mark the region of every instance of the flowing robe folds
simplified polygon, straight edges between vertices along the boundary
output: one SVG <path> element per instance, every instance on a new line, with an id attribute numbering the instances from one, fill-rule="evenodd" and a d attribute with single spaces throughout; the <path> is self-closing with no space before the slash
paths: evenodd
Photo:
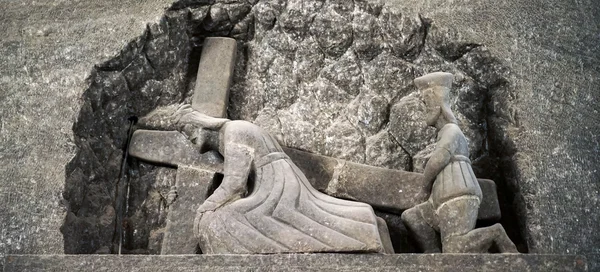
<path id="1" fill-rule="evenodd" d="M 232 121 L 225 124 L 220 131 L 220 151 L 225 160 L 223 181 L 208 200 L 219 199 L 218 207 L 204 212 L 197 226 L 197 234 L 202 252 L 208 254 L 238 254 L 261 253 L 307 252 L 389 252 L 387 228 L 382 220 L 376 217 L 371 206 L 367 204 L 339 199 L 323 194 L 312 187 L 305 176 L 283 151 L 275 139 L 259 127 L 251 123 L 243 121 Z"/>

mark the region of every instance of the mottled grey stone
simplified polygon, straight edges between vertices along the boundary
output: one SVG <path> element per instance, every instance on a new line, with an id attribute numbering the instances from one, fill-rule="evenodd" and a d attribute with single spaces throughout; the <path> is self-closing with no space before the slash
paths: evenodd
<path id="1" fill-rule="evenodd" d="M 460 68 L 487 92 L 485 122 L 478 122 L 486 131 L 481 154 L 488 152 L 491 164 L 497 166 L 500 174 L 491 174 L 505 198 L 503 206 L 513 215 L 511 228 L 527 240 L 523 248 L 532 252 L 561 253 L 598 252 L 598 216 L 592 216 L 598 204 L 597 171 L 598 152 L 596 136 L 599 129 L 595 117 L 599 76 L 595 69 L 598 55 L 597 19 L 598 7 L 594 2 L 534 1 L 509 0 L 489 5 L 488 1 L 472 0 L 449 5 L 444 1 L 390 1 L 385 4 L 354 0 L 353 19 L 370 14 L 378 22 L 382 9 L 397 8 L 408 18 L 417 18 L 418 14 L 434 19 L 421 53 L 414 61 L 426 73 L 447 66 Z M 98 177 L 97 173 L 62 167 L 79 151 L 79 139 L 96 140 L 93 149 L 99 159 L 113 157 L 99 164 L 119 166 L 118 150 L 124 134 L 106 125 L 106 119 L 127 120 L 129 113 L 121 110 L 118 116 L 103 110 L 102 104 L 112 107 L 128 101 L 125 97 L 107 100 L 110 87 L 79 98 L 88 85 L 85 78 L 92 80 L 118 72 L 99 72 L 90 68 L 113 57 L 122 48 L 124 53 L 134 52 L 136 47 L 126 46 L 128 41 L 142 34 L 145 22 L 158 18 L 167 2 L 107 1 L 92 7 L 85 3 L 57 2 L 37 3 L 19 5 L 3 5 L 5 18 L 0 24 L 6 29 L 1 48 L 0 71 L 2 75 L 1 113 L 0 160 L 7 161 L 0 170 L 5 181 L 0 189 L 7 205 L 0 210 L 1 243 L 1 251 L 20 253 L 57 253 L 70 248 L 57 230 L 64 220 L 63 202 L 67 207 L 88 207 L 81 210 L 82 215 L 97 217 L 102 216 L 104 203 L 88 201 L 99 199 L 80 194 L 85 191 L 110 189 L 113 177 Z M 210 5 L 215 1 L 177 1 L 169 10 L 167 18 L 148 25 L 152 39 L 143 46 L 157 78 L 146 81 L 147 98 L 131 102 L 135 108 L 134 114 L 142 114 L 154 107 L 181 101 L 188 78 L 186 74 L 188 56 L 184 52 L 189 40 L 201 45 L 202 40 L 196 32 L 207 33 L 202 26 L 187 30 L 174 11 L 180 9 L 185 16 L 187 6 L 200 7 Z M 231 116 L 251 121 L 263 107 L 262 84 L 248 86 L 242 95 L 232 97 Z M 360 60 L 369 60 L 385 50 L 378 38 L 360 38 L 354 26 L 354 41 L 352 47 Z M 287 1 L 259 1 L 251 13 L 261 4 L 269 5 L 273 24 L 285 8 Z M 505 83 L 494 79 L 498 62 L 491 62 L 489 56 L 499 57 L 509 70 Z M 362 24 L 362 32 L 381 37 L 379 23 Z M 299 54 L 316 63 L 323 53 L 319 49 Z M 274 55 L 269 53 L 252 56 L 249 49 L 248 65 Z M 297 127 L 289 126 L 287 130 L 293 136 L 307 124 L 301 122 Z M 262 28 L 257 25 L 255 37 L 258 41 L 269 28 Z M 248 72 L 248 81 L 240 80 L 235 84 L 248 84 L 259 76 Z M 539 5 L 555 6 L 540 18 Z M 71 131 L 75 118 L 89 124 Z M 76 159 L 96 165 L 94 155 L 85 160 L 80 155 Z M 309 151 L 325 154 L 317 143 Z M 358 54 L 361 39 L 370 43 Z M 150 71 L 138 58 L 139 71 Z M 317 71 L 326 64 L 314 64 L 309 70 Z M 144 97 L 143 91 L 131 90 L 135 97 Z M 490 16 L 473 15 L 473 9 Z M 306 70 L 290 76 L 298 79 Z M 92 244 L 97 245 L 104 237 L 97 237 Z M 431 57 L 435 63 L 422 60 Z M 83 134 L 82 127 L 92 132 Z M 291 135 L 287 141 L 296 142 Z M 182 72 L 172 67 L 183 67 Z"/>
<path id="2" fill-rule="evenodd" d="M 104 198 L 96 198 L 108 192 L 107 187 L 95 182 L 104 177 L 91 178 L 91 172 L 69 169 L 65 167 L 78 151 L 76 137 L 72 127 L 81 109 L 93 107 L 80 98 L 89 85 L 94 66 L 114 57 L 122 50 L 129 51 L 128 43 L 143 34 L 147 23 L 152 23 L 164 13 L 164 8 L 170 4 L 171 0 L 154 0 L 143 2 L 110 0 L 92 4 L 55 1 L 10 3 L 6 2 L 0 3 L 3 15 L 0 24 L 3 34 L 0 43 L 0 154 L 0 203 L 0 254 L 16 253 L 29 254 L 59 254 L 69 250 L 60 229 L 68 212 L 78 213 L 68 208 L 66 197 L 81 200 L 72 206 L 86 206 L 94 200 L 97 205 L 88 209 L 88 215 L 99 218 L 106 213 Z M 88 162 L 96 158 L 106 159 L 99 164 L 110 171 L 118 170 L 120 157 L 115 149 L 109 148 L 112 140 L 90 137 L 88 143 L 92 144 L 95 156 L 90 156 Z M 96 111 L 103 112 L 102 106 L 111 107 L 109 97 L 105 96 L 105 104 L 99 103 L 94 105 Z M 110 129 L 99 125 L 93 130 L 102 131 L 99 135 L 107 133 Z M 88 228 L 90 234 L 106 232 Z M 80 178 L 67 178 L 72 172 Z M 102 145 L 96 143 L 106 143 L 107 148 L 96 148 Z M 85 184 L 95 184 L 86 191 Z M 138 60 L 134 63 L 148 67 Z M 95 249 L 80 252 L 94 253 Z M 106 238 L 111 239 L 113 233 L 109 233 Z M 112 90 L 120 93 L 120 87 Z M 121 97 L 119 103 L 127 101 Z M 90 241 L 97 238 L 90 235 Z M 72 241 L 79 240 L 77 235 Z"/>
<path id="3" fill-rule="evenodd" d="M 210 116 L 219 117 L 226 117 L 227 113 L 227 104 L 230 86 L 232 81 L 237 49 L 237 43 L 235 39 L 229 38 L 207 38 L 204 43 L 196 80 L 196 84 L 192 101 L 192 107 L 196 110 Z M 234 9 L 230 9 L 229 12 L 234 12 Z"/>
<path id="4" fill-rule="evenodd" d="M 410 163 L 411 159 L 410 155 L 397 145 L 395 143 L 389 134 L 387 130 L 383 130 L 378 133 L 366 139 L 366 149 L 365 160 L 369 165 L 379 167 L 391 169 L 403 170 L 407 171 L 410 170 Z"/>
<path id="5" fill-rule="evenodd" d="M 361 93 L 350 103 L 346 113 L 347 119 L 357 126 L 361 132 L 367 135 L 377 134 L 384 130 L 380 129 L 385 125 L 389 116 L 389 112 L 387 100 L 380 95 L 367 93 Z"/>
<path id="6" fill-rule="evenodd" d="M 169 207 L 169 212 L 167 218 L 161 250 L 161 255 L 197 254 L 198 243 L 193 232 L 193 219 L 196 215 L 196 210 L 204 201 L 208 195 L 209 189 L 213 184 L 215 177 L 215 172 L 190 167 L 180 166 L 177 170 L 176 185 L 175 183 L 177 194 L 173 202 Z"/>
<path id="7" fill-rule="evenodd" d="M 392 255 L 370 254 L 277 254 L 273 255 L 200 255 L 156 256 L 72 255 L 11 255 L 5 256 L 5 271 L 78 271 L 82 270 L 109 271 L 119 270 L 136 271 L 248 271 L 264 270 L 271 271 L 389 271 L 430 272 L 446 272 L 461 270 L 492 271 L 537 271 L 560 272 L 591 271 L 597 261 L 598 255 L 549 255 L 527 254 L 502 255 L 480 254 L 396 254 Z"/>
<path id="8" fill-rule="evenodd" d="M 328 55 L 335 58 L 338 58 L 343 55 L 352 43 L 352 30 L 351 23 L 348 18 L 340 14 L 331 8 L 325 8 L 315 16 L 310 32 L 315 36 L 320 48 Z"/>
<path id="9" fill-rule="evenodd" d="M 425 118 L 425 106 L 416 93 L 411 94 L 411 95 L 403 97 L 397 104 L 393 105 L 390 111 L 390 127 L 389 132 L 393 139 L 409 154 L 414 158 L 418 152 L 424 149 L 429 144 L 435 142 L 435 129 L 430 127 L 424 122 Z"/>
<path id="10" fill-rule="evenodd" d="M 222 161 L 211 153 L 201 153 L 201 149 L 191 143 L 185 135 L 177 131 L 164 131 L 142 130 L 136 130 L 132 136 L 129 151 L 130 155 L 152 163 L 165 164 L 176 167 L 179 166 L 191 166 L 203 169 L 222 172 Z"/>
<path id="11" fill-rule="evenodd" d="M 361 70 L 355 55 L 352 51 L 348 51 L 343 55 L 337 61 L 325 67 L 321 71 L 320 76 L 328 80 L 341 89 L 352 95 L 358 95 L 360 88 L 363 83 L 363 80 Z"/>

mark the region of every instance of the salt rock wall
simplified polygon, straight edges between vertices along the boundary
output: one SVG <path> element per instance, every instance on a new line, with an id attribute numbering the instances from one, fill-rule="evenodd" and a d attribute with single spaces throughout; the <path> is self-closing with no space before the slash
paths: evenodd
<path id="1" fill-rule="evenodd" d="M 167 211 L 166 195 L 174 180 L 175 169 L 149 165 L 132 159 L 128 160 L 125 172 L 120 172 L 130 121 L 147 113 L 158 106 L 188 102 L 192 92 L 203 40 L 210 36 L 229 36 L 237 39 L 239 44 L 238 58 L 228 113 L 230 118 L 252 121 L 276 136 L 284 145 L 359 163 L 410 171 L 422 171 L 424 158 L 433 148 L 435 131 L 424 124 L 424 106 L 412 82 L 414 78 L 436 70 L 455 73 L 451 104 L 467 137 L 477 176 L 496 179 L 502 191 L 503 174 L 494 166 L 498 150 L 492 149 L 490 120 L 497 124 L 514 122 L 514 117 L 507 105 L 514 97 L 510 83 L 506 78 L 507 70 L 483 45 L 462 41 L 457 33 L 438 30 L 435 22 L 423 17 L 408 17 L 382 4 L 364 1 L 180 1 L 173 4 L 158 23 L 148 25 L 144 33 L 124 48 L 119 55 L 93 68 L 77 121 L 73 127 L 77 154 L 67 166 L 64 198 L 67 204 L 67 214 L 62 229 L 66 253 L 109 253 L 115 250 L 115 238 L 117 185 L 127 179 L 131 187 L 124 221 L 125 233 L 124 252 L 158 254 Z M 519 236 L 516 220 L 510 228 Z"/>

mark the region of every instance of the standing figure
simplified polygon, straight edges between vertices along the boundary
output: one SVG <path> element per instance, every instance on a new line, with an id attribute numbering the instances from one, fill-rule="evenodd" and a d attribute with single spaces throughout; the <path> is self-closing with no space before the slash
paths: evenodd
<path id="1" fill-rule="evenodd" d="M 429 159 L 424 170 L 424 179 L 431 189 L 429 200 L 407 210 L 402 214 L 402 220 L 414 237 L 423 251 L 427 253 L 441 252 L 448 253 L 480 253 L 487 252 L 494 244 L 500 252 L 517 252 L 516 248 L 500 224 L 474 230 L 482 197 L 482 191 L 472 169 L 469 154 L 467 140 L 458 126 L 457 121 L 449 106 L 449 91 L 452 85 L 453 75 L 449 73 L 435 72 L 418 78 L 414 80 L 415 85 L 421 90 L 426 107 L 426 124 L 438 129 L 436 148 Z"/>
<path id="2" fill-rule="evenodd" d="M 188 106 L 183 106 L 167 114 L 168 123 L 175 123 L 175 127 L 185 133 L 194 144 L 201 145 L 203 150 L 217 150 L 224 157 L 223 180 L 218 187 L 197 210 L 197 216 L 194 222 L 194 232 L 199 240 L 200 249 L 206 254 L 296 253 L 315 252 L 367 252 L 394 253 L 385 221 L 375 215 L 372 207 L 368 204 L 334 198 L 315 190 L 305 176 L 284 152 L 276 140 L 261 128 L 247 121 L 232 121 L 228 119 L 211 117 L 194 110 Z M 149 118 L 164 127 L 165 119 L 151 114 L 143 121 L 147 123 Z M 165 112 L 159 113 L 165 117 Z"/>

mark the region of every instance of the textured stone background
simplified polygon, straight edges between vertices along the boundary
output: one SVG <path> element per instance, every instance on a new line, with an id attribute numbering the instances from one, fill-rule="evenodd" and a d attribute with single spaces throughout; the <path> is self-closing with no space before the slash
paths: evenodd
<path id="1" fill-rule="evenodd" d="M 418 101 L 412 95 L 397 97 L 388 91 L 402 90 L 408 94 L 405 72 L 412 77 L 428 71 L 405 62 L 419 62 L 419 52 L 443 57 L 428 68 L 463 59 L 465 66 L 459 66 L 466 76 L 456 81 L 468 91 L 482 88 L 468 88 L 471 77 L 492 84 L 494 80 L 477 73 L 467 73 L 469 65 L 487 60 L 485 52 L 462 59 L 460 55 L 482 49 L 462 50 L 442 41 L 462 41 L 485 44 L 509 66 L 509 74 L 493 72 L 509 79 L 509 84 L 489 85 L 498 89 L 486 102 L 498 101 L 501 111 L 487 112 L 489 128 L 493 128 L 495 156 L 505 160 L 498 165 L 511 189 L 519 193 L 517 210 L 525 217 L 522 224 L 531 252 L 582 253 L 598 252 L 597 216 L 599 175 L 593 162 L 599 158 L 598 125 L 598 71 L 591 68 L 598 64 L 597 7 L 590 1 L 567 4 L 548 1 L 532 2 L 502 1 L 493 5 L 477 1 L 453 2 L 451 8 L 437 1 L 393 3 L 406 15 L 387 22 L 392 14 L 367 8 L 357 14 L 358 5 L 303 6 L 290 0 L 281 14 L 257 4 L 256 31 L 265 35 L 248 46 L 247 58 L 264 59 L 266 63 L 251 63 L 236 80 L 244 77 L 245 91 L 263 91 L 254 95 L 232 96 L 231 117 L 254 120 L 276 133 L 281 130 L 281 139 L 289 145 L 360 162 L 368 158 L 381 166 L 419 169 L 409 159 L 425 147 L 391 142 L 394 112 L 407 108 L 396 104 L 418 107 Z M 2 182 L 0 193 L 5 204 L 1 209 L 0 253 L 58 253 L 63 251 L 63 240 L 59 230 L 70 204 L 62 202 L 66 176 L 74 172 L 64 166 L 80 150 L 70 128 L 85 104 L 79 97 L 94 81 L 86 80 L 93 65 L 103 63 L 144 31 L 144 22 L 157 21 L 166 3 L 127 2 L 95 4 L 56 1 L 44 4 L 3 5 L 6 11 L 0 19 L 0 24 L 9 31 L 2 39 L 0 65 L 1 141 L 0 150 Z M 432 52 L 420 46 L 421 23 L 417 11 L 432 19 L 437 26 L 455 29 L 450 37 L 439 36 Z M 361 36 L 361 29 L 401 30 L 386 33 L 413 33 L 417 36 L 381 37 L 396 46 L 376 48 L 368 42 L 378 37 Z M 299 117 L 322 122 L 316 127 L 310 125 L 285 128 L 285 119 L 298 121 Z M 217 35 L 220 30 L 235 33 L 233 26 L 221 25 L 216 20 L 210 29 Z M 478 124 L 477 117 L 463 112 L 465 129 Z M 386 65 L 397 68 L 392 75 L 376 71 Z M 295 135 L 308 139 L 292 138 L 286 129 L 308 129 Z M 406 139 L 428 135 L 400 135 L 407 130 L 399 130 L 395 138 Z M 356 81 L 338 81 L 340 68 L 350 73 L 343 76 Z M 111 213 L 109 208 L 92 212 L 110 219 Z M 382 152 L 404 156 L 392 161 L 385 156 L 376 156 Z M 537 9 L 551 4 L 555 6 L 541 16 Z M 291 77 L 290 66 L 307 71 Z M 478 130 L 472 129 L 471 143 L 477 143 Z M 398 81 L 377 81 L 398 74 Z M 477 147 L 486 145 L 474 144 L 471 152 L 478 157 Z M 178 76 L 174 75 L 153 75 L 164 79 Z M 113 137 L 110 144 L 118 145 L 118 137 Z M 356 54 L 347 53 L 350 46 L 356 49 Z M 311 7 L 319 14 L 310 17 Z M 381 113 L 379 105 L 390 107 Z M 112 71 L 101 67 L 92 71 Z M 332 100 L 345 102 L 328 105 Z M 275 95 L 274 89 L 287 96 Z M 321 57 L 315 49 L 323 48 Z M 165 89 L 159 86 L 145 90 Z M 202 17 L 202 9 L 194 13 Z M 108 126 L 119 130 L 124 126 Z M 301 92 L 291 92 L 297 86 Z"/>
<path id="2" fill-rule="evenodd" d="M 2 32 L 0 39 L 0 163 L 0 253 L 22 253 L 39 254 L 62 253 L 64 245 L 63 237 L 59 230 L 65 218 L 65 206 L 62 202 L 65 183 L 65 166 L 76 153 L 72 128 L 82 103 L 81 95 L 88 85 L 86 81 L 94 65 L 112 57 L 132 39 L 140 35 L 146 26 L 146 22 L 157 21 L 170 1 L 58 1 L 0 1 L 0 28 Z"/>
<path id="3" fill-rule="evenodd" d="M 127 132 L 129 116 L 142 116 L 157 106 L 188 101 L 193 88 L 202 40 L 207 36 L 230 36 L 238 39 L 239 51 L 229 110 L 230 117 L 252 121 L 267 129 L 285 145 L 356 162 L 391 168 L 421 171 L 424 157 L 431 149 L 436 132 L 423 123 L 423 105 L 411 80 L 430 71 L 446 70 L 456 74 L 452 105 L 470 142 L 473 162 L 493 165 L 497 161 L 490 153 L 487 121 L 492 117 L 510 122 L 507 100 L 494 99 L 495 93 L 511 91 L 505 69 L 483 46 L 455 40 L 423 18 L 405 16 L 379 3 L 322 1 L 261 1 L 249 3 L 242 1 L 211 4 L 182 1 L 174 4 L 159 23 L 149 25 L 148 29 L 113 58 L 95 66 L 88 80 L 90 85 L 83 95 L 83 105 L 73 129 L 78 153 L 67 166 L 64 197 L 67 205 L 66 221 L 61 230 L 65 238 L 65 253 L 115 252 L 113 239 L 117 202 L 127 202 L 124 249 L 131 253 L 159 253 L 166 212 L 166 195 L 174 182 L 173 168 L 156 167 L 130 160 L 127 174 L 130 184 L 129 199 L 118 200 L 116 190 Z M 477 167 L 477 176 L 496 179 L 501 186 L 505 178 L 493 167 Z M 515 241 L 520 243 L 518 225 L 507 216 L 504 223 Z M 404 228 L 398 220 L 389 219 L 390 228 Z M 497 109 L 490 113 L 486 104 L 498 103 Z M 503 212 L 509 216 L 515 212 L 509 207 Z"/>

